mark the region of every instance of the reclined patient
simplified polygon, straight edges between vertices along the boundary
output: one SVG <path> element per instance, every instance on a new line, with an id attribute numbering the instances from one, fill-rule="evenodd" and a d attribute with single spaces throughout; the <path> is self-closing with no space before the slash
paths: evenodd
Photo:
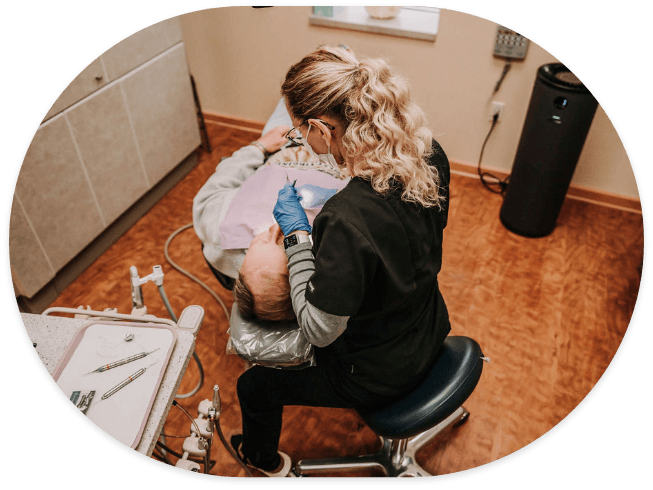
<path id="1" fill-rule="evenodd" d="M 284 147 L 288 142 L 284 135 L 291 127 L 281 124 L 269 130 L 257 141 L 238 150 L 230 157 L 223 160 L 195 197 L 193 204 L 193 220 L 195 232 L 202 242 L 205 259 L 214 269 L 235 280 L 234 291 L 241 315 L 245 318 L 280 321 L 294 318 L 288 279 L 287 258 L 283 249 L 283 235 L 272 214 L 280 189 L 288 182 L 295 182 L 295 186 L 302 198 L 302 204 L 311 222 L 328 198 L 344 187 L 350 179 L 332 168 L 320 163 L 303 147 Z M 276 152 L 267 158 L 264 149 Z"/>

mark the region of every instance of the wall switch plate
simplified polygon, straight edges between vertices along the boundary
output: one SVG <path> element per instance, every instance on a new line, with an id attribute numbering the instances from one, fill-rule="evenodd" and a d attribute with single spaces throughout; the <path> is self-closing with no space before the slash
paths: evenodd
<path id="1" fill-rule="evenodd" d="M 528 48 L 529 40 L 523 36 L 503 26 L 498 25 L 495 40 L 494 55 L 500 57 L 514 59 L 524 59 Z"/>

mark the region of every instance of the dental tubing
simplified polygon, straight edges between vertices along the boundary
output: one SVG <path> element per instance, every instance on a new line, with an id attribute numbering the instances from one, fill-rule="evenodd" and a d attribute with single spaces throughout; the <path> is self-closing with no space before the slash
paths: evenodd
<path id="1" fill-rule="evenodd" d="M 213 398 L 212 402 L 206 399 L 201 402 L 198 407 L 199 417 L 193 420 L 189 413 L 174 400 L 173 405 L 180 409 L 192 421 L 191 435 L 184 440 L 183 447 L 183 453 L 175 465 L 177 467 L 192 471 L 199 472 L 199 464 L 187 458 L 191 456 L 204 459 L 204 473 L 209 473 L 210 460 L 209 456 L 212 445 L 213 432 L 217 431 L 219 438 L 232 457 L 244 470 L 248 477 L 252 477 L 250 470 L 226 440 L 220 425 L 219 419 L 221 412 L 221 403 L 218 385 L 214 385 Z"/>

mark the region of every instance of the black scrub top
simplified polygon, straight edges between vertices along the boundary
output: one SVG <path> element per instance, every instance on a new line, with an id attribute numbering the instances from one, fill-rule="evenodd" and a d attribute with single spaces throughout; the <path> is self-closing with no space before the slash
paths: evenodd
<path id="1" fill-rule="evenodd" d="M 326 362 L 336 378 L 335 383 L 348 395 L 364 402 L 366 393 L 392 398 L 411 390 L 423 379 L 450 330 L 448 313 L 438 286 L 437 275 L 441 268 L 443 230 L 447 223 L 448 207 L 449 161 L 438 143 L 434 141 L 434 151 L 428 163 L 437 167 L 443 194 L 446 198 L 440 209 L 402 201 L 400 187 L 383 196 L 373 190 L 369 181 L 358 177 L 352 178 L 346 187 L 328 201 L 314 220 L 313 233 L 315 272 L 307 284 L 306 299 L 316 307 L 330 314 L 350 317 L 345 332 L 328 347 L 316 348 L 317 362 Z"/>

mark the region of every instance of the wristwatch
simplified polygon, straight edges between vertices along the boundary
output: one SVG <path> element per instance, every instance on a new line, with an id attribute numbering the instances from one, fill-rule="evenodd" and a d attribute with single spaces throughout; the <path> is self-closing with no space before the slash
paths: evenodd
<path id="1" fill-rule="evenodd" d="M 287 249 L 295 245 L 306 242 L 311 242 L 310 235 L 296 234 L 292 234 L 284 238 L 284 249 Z"/>

